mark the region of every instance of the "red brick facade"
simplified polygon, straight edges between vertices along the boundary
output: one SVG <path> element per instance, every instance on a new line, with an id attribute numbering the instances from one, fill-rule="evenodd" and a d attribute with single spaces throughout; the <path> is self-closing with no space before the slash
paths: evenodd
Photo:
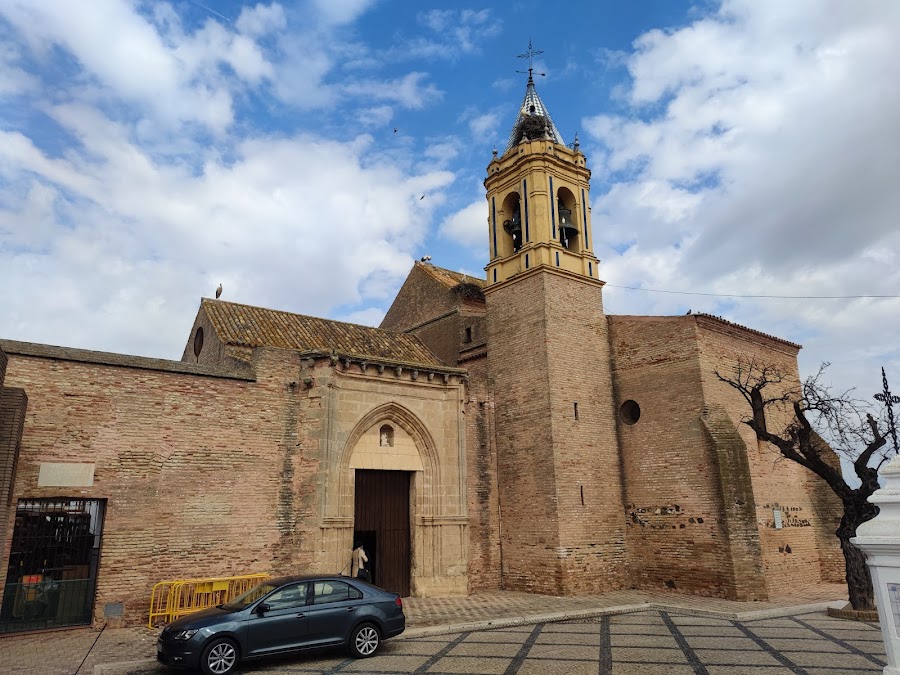
<path id="1" fill-rule="evenodd" d="M 778 367 L 797 384 L 797 345 L 706 315 L 671 317 L 605 316 L 590 232 L 587 171 L 582 154 L 544 139 L 527 141 L 489 166 L 493 248 L 489 282 L 417 262 L 379 329 L 204 299 L 179 362 L 10 342 L 0 344 L 0 570 L 9 559 L 17 499 L 102 499 L 106 507 L 93 619 L 101 622 L 108 606 L 123 604 L 126 623 L 145 620 L 152 586 L 159 580 L 267 572 L 342 571 L 353 545 L 357 470 L 409 471 L 409 589 L 415 595 L 442 595 L 498 588 L 556 594 L 584 594 L 631 587 L 749 600 L 764 599 L 788 585 L 841 580 L 843 564 L 833 531 L 841 509 L 824 484 L 758 442 L 742 420 L 749 411 L 740 395 L 718 379 L 743 358 Z M 524 243 L 503 226 L 524 217 Z M 557 228 L 556 207 L 566 213 L 570 243 Z M 387 424 L 397 446 L 378 435 Z"/>
<path id="2" fill-rule="evenodd" d="M 569 594 L 620 588 L 624 577 L 624 529 L 618 449 L 615 436 L 607 328 L 600 301 L 600 284 L 554 271 L 537 269 L 508 284 L 491 287 L 487 290 L 489 367 L 495 401 L 505 588 L 557 594 Z"/>
<path id="3" fill-rule="evenodd" d="M 329 526 L 327 505 L 322 503 L 334 462 L 347 464 L 354 428 L 373 408 L 386 410 L 373 421 L 397 418 L 390 402 L 401 401 L 396 427 L 415 436 L 420 419 L 434 462 L 447 465 L 445 484 L 437 483 L 429 464 L 413 495 L 415 515 L 426 509 L 436 521 L 417 525 L 417 559 L 431 561 L 413 566 L 413 592 L 428 593 L 449 579 L 461 578 L 465 590 L 464 546 L 450 534 L 459 530 L 460 499 L 453 497 L 456 468 L 441 456 L 443 452 L 456 456 L 464 443 L 453 427 L 461 423 L 459 378 L 446 369 L 425 371 L 414 381 L 409 369 L 362 367 L 358 361 L 301 354 L 292 350 L 254 348 L 250 364 L 228 358 L 218 365 L 191 364 L 5 342 L 9 363 L 1 406 L 0 459 L 8 464 L 10 423 L 5 407 L 21 403 L 20 391 L 32 392 L 18 456 L 18 468 L 9 511 L 3 491 L 3 565 L 9 556 L 16 499 L 58 498 L 107 500 L 94 616 L 100 622 L 108 604 L 124 603 L 124 621 L 134 622 L 146 619 L 151 588 L 159 580 L 256 573 L 339 572 L 352 543 L 352 482 L 350 531 L 342 521 Z M 93 465 L 93 484 L 77 487 L 39 487 L 39 473 L 46 464 Z M 429 505 L 440 500 L 442 512 Z"/>

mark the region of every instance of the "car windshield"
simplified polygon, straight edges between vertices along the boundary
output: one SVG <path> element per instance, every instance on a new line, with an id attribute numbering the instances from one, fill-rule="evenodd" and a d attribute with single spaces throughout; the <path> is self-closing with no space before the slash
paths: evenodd
<path id="1" fill-rule="evenodd" d="M 278 586 L 264 582 L 252 588 L 243 594 L 222 605 L 223 608 L 230 610 L 240 610 L 245 608 L 257 600 L 278 588 Z"/>

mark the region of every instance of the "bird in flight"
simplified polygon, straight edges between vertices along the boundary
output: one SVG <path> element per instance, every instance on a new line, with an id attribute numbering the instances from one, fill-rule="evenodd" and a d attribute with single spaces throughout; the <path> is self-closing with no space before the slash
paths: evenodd
<path id="1" fill-rule="evenodd" d="M 220 283 L 217 288 L 215 292 L 215 299 L 219 299 L 222 293 L 223 289 L 222 284 Z"/>

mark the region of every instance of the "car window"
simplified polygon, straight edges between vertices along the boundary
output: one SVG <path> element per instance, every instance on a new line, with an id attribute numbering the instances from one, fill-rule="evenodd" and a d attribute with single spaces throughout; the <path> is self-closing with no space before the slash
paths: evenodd
<path id="1" fill-rule="evenodd" d="M 295 584 L 284 587 L 273 593 L 264 600 L 271 610 L 299 607 L 306 604 L 307 584 Z"/>
<path id="2" fill-rule="evenodd" d="M 229 602 L 224 604 L 223 607 L 230 610 L 239 610 L 248 606 L 273 590 L 277 587 L 267 583 L 261 583 Z"/>
<path id="3" fill-rule="evenodd" d="M 358 590 L 343 582 L 342 581 L 319 581 L 314 583 L 314 591 L 313 604 L 320 604 L 344 601 L 352 599 L 359 599 L 361 595 Z"/>

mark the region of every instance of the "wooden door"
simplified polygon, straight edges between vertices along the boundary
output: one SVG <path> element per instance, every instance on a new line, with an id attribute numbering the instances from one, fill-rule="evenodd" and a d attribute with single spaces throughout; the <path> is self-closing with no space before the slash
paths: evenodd
<path id="1" fill-rule="evenodd" d="M 398 471 L 356 470 L 355 485 L 355 513 L 354 532 L 355 540 L 363 545 L 370 559 L 369 567 L 373 573 L 372 582 L 376 585 L 405 597 L 409 595 L 410 579 L 410 542 L 409 501 L 410 483 L 409 472 Z"/>

